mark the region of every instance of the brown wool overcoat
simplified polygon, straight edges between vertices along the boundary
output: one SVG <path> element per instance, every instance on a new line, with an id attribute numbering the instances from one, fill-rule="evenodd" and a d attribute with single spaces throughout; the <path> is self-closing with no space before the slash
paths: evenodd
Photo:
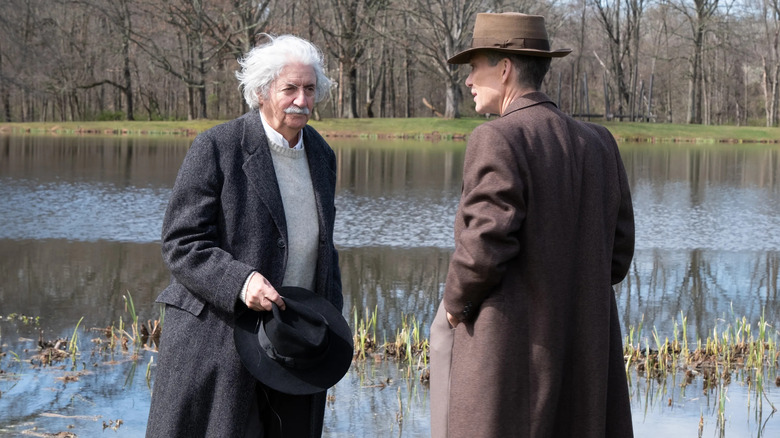
<path id="1" fill-rule="evenodd" d="M 448 436 L 452 437 L 631 437 L 633 433 L 617 308 L 612 286 L 625 277 L 634 253 L 634 218 L 628 182 L 615 140 L 604 127 L 573 120 L 558 110 L 547 96 L 537 91 L 515 100 L 500 118 L 481 125 L 470 136 L 465 159 L 462 197 L 455 223 L 456 248 L 449 267 L 443 303 L 447 311 L 466 320 L 455 328 L 450 383 Z"/>

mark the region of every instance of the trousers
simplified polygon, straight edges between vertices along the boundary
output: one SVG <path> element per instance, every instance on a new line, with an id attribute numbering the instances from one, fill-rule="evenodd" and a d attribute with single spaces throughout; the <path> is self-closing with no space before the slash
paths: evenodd
<path id="1" fill-rule="evenodd" d="M 326 400 L 326 392 L 309 395 L 289 395 L 272 389 L 258 382 L 256 386 L 256 392 L 247 422 L 245 438 L 318 438 L 322 437 L 324 413 Z"/>
<path id="2" fill-rule="evenodd" d="M 448 321 L 443 303 L 441 303 L 430 329 L 430 421 L 432 438 L 446 438 L 448 434 L 448 419 L 450 384 L 450 372 L 452 360 L 452 350 L 454 337 L 453 330 Z"/>

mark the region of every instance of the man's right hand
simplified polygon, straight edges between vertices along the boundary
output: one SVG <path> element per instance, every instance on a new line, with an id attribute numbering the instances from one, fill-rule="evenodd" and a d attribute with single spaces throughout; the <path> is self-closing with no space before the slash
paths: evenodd
<path id="1" fill-rule="evenodd" d="M 446 313 L 447 319 L 451 327 L 454 328 L 460 323 L 460 320 L 453 315 L 448 312 Z"/>
<path id="2" fill-rule="evenodd" d="M 272 311 L 272 303 L 276 303 L 281 310 L 285 310 L 285 304 L 281 296 L 266 278 L 255 271 L 250 278 L 247 288 L 245 302 L 248 308 L 257 311 Z"/>

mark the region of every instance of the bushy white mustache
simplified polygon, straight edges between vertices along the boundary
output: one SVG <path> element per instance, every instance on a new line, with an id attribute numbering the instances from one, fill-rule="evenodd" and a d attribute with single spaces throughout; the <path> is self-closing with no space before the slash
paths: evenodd
<path id="1" fill-rule="evenodd" d="M 287 114 L 296 114 L 309 115 L 311 111 L 307 108 L 303 107 L 299 107 L 295 105 L 290 106 L 283 111 Z"/>

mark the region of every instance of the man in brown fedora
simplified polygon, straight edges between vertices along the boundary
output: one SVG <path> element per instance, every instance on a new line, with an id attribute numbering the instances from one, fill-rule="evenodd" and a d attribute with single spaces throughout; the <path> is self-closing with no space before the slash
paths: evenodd
<path id="1" fill-rule="evenodd" d="M 571 49 L 551 50 L 543 17 L 515 13 L 477 14 L 472 47 L 448 59 L 449 63 L 470 65 L 471 71 L 466 81 L 479 112 L 501 116 L 476 128 L 469 138 L 465 159 L 462 195 L 455 221 L 455 251 L 451 258 L 443 299 L 431 328 L 431 431 L 433 437 L 633 437 L 630 405 L 622 351 L 622 339 L 613 286 L 625 277 L 634 253 L 634 220 L 629 185 L 615 140 L 604 127 L 574 120 L 560 111 L 540 89 L 553 57 L 566 56 Z"/>

